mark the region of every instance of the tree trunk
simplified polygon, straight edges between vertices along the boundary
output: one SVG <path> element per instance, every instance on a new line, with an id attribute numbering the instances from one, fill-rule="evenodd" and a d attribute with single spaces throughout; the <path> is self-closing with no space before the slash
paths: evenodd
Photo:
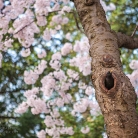
<path id="1" fill-rule="evenodd" d="M 106 123 L 107 134 L 109 138 L 138 138 L 138 116 L 136 112 L 136 100 L 137 98 L 134 89 L 129 80 L 125 75 L 122 70 L 122 65 L 120 59 L 120 54 L 119 50 L 120 44 L 124 44 L 126 43 L 121 41 L 117 34 L 111 30 L 110 26 L 106 20 L 105 13 L 99 1 L 100 0 L 74 0 L 75 6 L 86 35 L 88 37 L 90 45 L 90 54 L 92 58 L 92 81 L 94 85 L 96 92 L 96 98 L 100 106 L 102 113 L 104 117 L 105 125 Z M 114 83 L 112 88 L 108 89 L 105 85 L 105 78 L 107 78 L 107 72 L 111 72 Z M 122 40 L 125 41 L 125 39 Z"/>

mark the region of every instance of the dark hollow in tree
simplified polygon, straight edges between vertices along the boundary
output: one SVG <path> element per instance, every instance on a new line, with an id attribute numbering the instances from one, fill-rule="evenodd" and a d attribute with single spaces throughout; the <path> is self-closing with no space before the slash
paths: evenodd
<path id="1" fill-rule="evenodd" d="M 105 87 L 109 90 L 114 87 L 114 79 L 111 72 L 109 71 L 108 71 L 105 78 Z"/>

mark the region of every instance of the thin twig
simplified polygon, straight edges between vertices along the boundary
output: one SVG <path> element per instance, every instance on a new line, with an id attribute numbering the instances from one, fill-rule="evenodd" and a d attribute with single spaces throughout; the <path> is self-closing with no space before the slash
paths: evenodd
<path id="1" fill-rule="evenodd" d="M 138 26 L 137 24 L 131 36 L 132 38 L 136 32 L 136 31 L 138 27 Z"/>
<path id="2" fill-rule="evenodd" d="M 80 27 L 78 23 L 77 17 L 75 11 L 73 10 L 72 12 L 75 19 L 75 22 L 77 27 L 80 31 L 80 32 L 84 34 L 84 32 Z"/>
<path id="3" fill-rule="evenodd" d="M 25 28 L 32 24 L 34 21 L 35 20 L 32 21 L 28 24 L 24 26 L 19 30 L 12 35 L 14 35 L 21 31 Z"/>

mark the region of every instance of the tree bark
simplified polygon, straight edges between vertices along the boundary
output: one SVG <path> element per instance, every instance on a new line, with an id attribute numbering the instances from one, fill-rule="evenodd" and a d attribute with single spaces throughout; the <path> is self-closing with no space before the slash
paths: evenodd
<path id="1" fill-rule="evenodd" d="M 96 92 L 96 98 L 100 106 L 102 113 L 104 117 L 105 125 L 106 123 L 107 134 L 109 138 L 138 138 L 138 116 L 136 112 L 136 100 L 137 98 L 134 89 L 129 80 L 125 75 L 122 70 L 122 65 L 120 59 L 120 55 L 119 48 L 122 43 L 115 32 L 111 30 L 110 26 L 106 20 L 105 13 L 99 1 L 100 0 L 74 0 L 75 6 L 81 22 L 85 32 L 89 40 L 90 46 L 90 54 L 92 58 L 92 64 L 91 62 L 92 70 L 92 81 L 94 85 Z M 106 74 L 110 71 L 114 80 L 114 86 L 108 90 L 105 86 L 105 82 Z"/>
<path id="2" fill-rule="evenodd" d="M 137 49 L 138 47 L 138 38 L 134 38 L 130 36 L 124 35 L 126 34 L 118 33 L 117 34 L 118 44 L 119 48 L 123 47 L 129 49 Z"/>

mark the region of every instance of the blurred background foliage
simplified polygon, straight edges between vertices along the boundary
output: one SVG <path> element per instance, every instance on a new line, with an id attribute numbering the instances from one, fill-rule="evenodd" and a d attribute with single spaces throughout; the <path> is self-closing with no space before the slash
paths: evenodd
<path id="1" fill-rule="evenodd" d="M 69 42 L 73 43 L 77 40 L 80 40 L 83 35 L 77 27 L 72 13 L 66 15 L 70 19 L 67 25 L 62 26 L 63 31 L 59 31 L 60 37 L 55 37 L 48 43 L 43 40 L 40 35 L 36 35 L 35 37 L 37 41 L 31 48 L 31 52 L 32 52 L 30 56 L 26 58 L 21 57 L 20 52 L 22 48 L 16 39 L 13 44 L 13 48 L 3 53 L 3 57 L 2 68 L 0 68 L 1 73 L 0 74 L 0 138 L 36 138 L 36 131 L 46 128 L 43 122 L 43 116 L 37 115 L 32 115 L 30 111 L 29 111 L 24 114 L 20 116 L 14 113 L 14 110 L 17 106 L 20 103 L 24 100 L 23 93 L 27 90 L 32 88 L 32 86 L 25 84 L 23 80 L 23 74 L 25 69 L 29 70 L 34 68 L 40 62 L 35 51 L 35 48 L 44 48 L 47 52 L 47 56 L 43 59 L 49 62 L 52 54 L 57 51 L 61 49 L 61 48 L 65 42 Z M 107 5 L 112 2 L 116 5 L 116 10 L 111 12 L 107 12 L 107 17 L 112 29 L 117 32 L 121 32 L 126 34 L 131 35 L 137 23 L 138 19 L 138 1 L 134 0 L 119 0 L 121 1 L 113 0 L 105 0 Z M 61 138 L 102 138 L 102 133 L 105 132 L 104 124 L 102 115 L 96 116 L 98 117 L 93 117 L 89 115 L 84 119 L 78 120 L 70 114 L 69 110 L 65 111 L 61 111 L 61 115 L 65 121 L 67 126 L 72 125 L 76 133 L 72 136 L 61 136 Z M 134 50 L 134 51 L 123 48 L 120 50 L 121 54 L 121 58 L 123 65 L 123 69 L 125 73 L 130 73 L 133 71 L 129 67 L 130 61 L 134 59 L 138 59 L 138 50 Z M 80 133 L 81 127 L 88 125 L 91 131 L 87 134 Z M 89 76 L 84 78 L 81 73 L 80 75 L 82 80 L 87 84 L 91 81 Z M 40 75 L 39 79 L 33 87 L 39 87 L 41 86 L 40 80 L 43 76 Z M 72 37 L 70 41 L 65 38 L 64 34 L 68 34 L 66 33 L 70 32 Z M 49 65 L 43 75 L 47 74 L 53 70 Z M 66 70 L 66 68 L 74 68 L 65 63 L 62 67 L 63 70 Z M 77 87 L 75 87 L 71 90 L 71 94 L 77 91 Z M 47 18 L 49 22 L 54 14 L 50 14 Z M 138 31 L 137 31 L 134 37 L 138 37 Z M 71 53 L 70 58 L 75 55 L 75 53 Z M 70 57 L 65 57 L 63 63 L 66 59 Z M 44 30 L 43 26 L 40 30 Z M 49 25 L 46 27 L 50 27 Z"/>
<path id="2" fill-rule="evenodd" d="M 107 15 L 109 15 L 109 16 L 108 20 L 110 24 L 112 29 L 117 32 L 121 32 L 125 34 L 130 35 L 132 34 L 135 28 L 138 23 L 138 1 L 132 0 L 119 0 L 121 1 L 113 0 L 107 0 L 105 1 L 109 4 L 111 2 L 115 4 L 116 6 L 116 10 L 112 11 L 112 13 L 108 12 Z M 120 48 L 121 54 L 121 59 L 123 66 L 124 72 L 127 73 L 127 74 L 132 72 L 132 71 L 129 66 L 130 61 L 134 59 L 138 59 L 138 50 L 130 50 L 123 48 L 121 50 Z M 138 30 L 137 30 L 134 36 L 134 37 L 138 37 Z"/>

